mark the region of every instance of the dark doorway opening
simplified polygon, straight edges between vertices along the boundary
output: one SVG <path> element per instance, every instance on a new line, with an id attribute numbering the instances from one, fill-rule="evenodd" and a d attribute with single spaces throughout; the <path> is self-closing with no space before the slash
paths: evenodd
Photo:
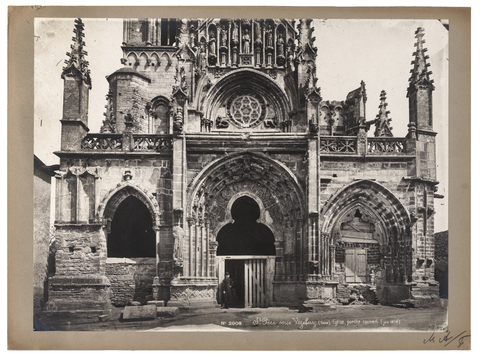
<path id="1" fill-rule="evenodd" d="M 155 257 L 155 232 L 152 228 L 152 219 L 149 211 L 143 202 L 133 196 L 129 196 L 123 201 L 119 205 L 113 217 L 107 243 L 108 257 Z"/>
<path id="2" fill-rule="evenodd" d="M 233 282 L 232 287 L 232 299 L 231 303 L 228 307 L 237 307 L 242 308 L 245 306 L 244 297 L 245 290 L 244 287 L 244 260 L 225 260 L 225 270 L 230 276 Z"/>
<path id="3" fill-rule="evenodd" d="M 247 196 L 242 196 L 233 203 L 231 210 L 231 214 L 235 222 L 225 226 L 218 232 L 217 240 L 219 244 L 217 252 L 217 255 L 275 255 L 274 235 L 266 225 L 257 222 L 260 216 L 260 208 L 256 201 Z"/>

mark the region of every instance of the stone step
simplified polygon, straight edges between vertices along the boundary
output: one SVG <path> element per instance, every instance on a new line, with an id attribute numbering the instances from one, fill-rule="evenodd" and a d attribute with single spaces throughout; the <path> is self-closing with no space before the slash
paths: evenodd
<path id="1" fill-rule="evenodd" d="M 126 306 L 123 311 L 123 319 L 126 320 L 135 320 L 148 319 L 152 319 L 156 318 L 157 314 L 157 309 L 156 305 L 146 305 L 142 306 Z"/>
<path id="2" fill-rule="evenodd" d="M 152 301 L 154 300 L 150 301 L 147 302 L 148 305 L 152 304 L 157 306 L 158 307 L 165 307 L 165 301 L 163 300 Z"/>
<path id="3" fill-rule="evenodd" d="M 323 312 L 328 310 L 337 309 L 336 305 L 334 304 L 318 302 L 306 302 L 301 305 L 305 308 L 304 309 L 310 310 L 314 313 L 316 313 Z"/>

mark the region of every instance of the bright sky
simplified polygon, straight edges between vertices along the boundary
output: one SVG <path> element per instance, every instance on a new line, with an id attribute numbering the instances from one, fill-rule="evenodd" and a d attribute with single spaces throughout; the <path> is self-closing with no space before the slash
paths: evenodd
<path id="1" fill-rule="evenodd" d="M 403 137 L 407 134 L 408 114 L 408 102 L 406 94 L 415 44 L 414 31 L 420 26 L 425 28 L 425 44 L 434 82 L 433 104 L 434 129 L 438 134 L 436 139 L 439 188 L 438 193 L 446 197 L 442 200 L 436 200 L 435 231 L 447 230 L 448 141 L 448 32 L 438 20 L 314 20 L 316 43 L 318 50 L 317 69 L 318 83 L 324 100 L 345 100 L 347 93 L 358 87 L 362 79 L 366 84 L 367 94 L 367 120 L 373 120 L 378 112 L 380 90 L 386 90 L 388 107 L 392 120 L 393 132 L 396 137 Z M 60 149 L 60 134 L 61 128 L 63 84 L 61 73 L 73 37 L 74 19 L 53 19 L 35 18 L 35 153 L 46 165 L 57 164 L 59 160 L 52 152 Z M 93 84 L 90 92 L 89 113 L 89 132 L 99 132 L 105 108 L 108 83 L 105 77 L 121 67 L 122 20 L 118 19 L 82 19 L 85 25 L 85 47 Z M 374 135 L 372 127 L 368 135 Z"/>

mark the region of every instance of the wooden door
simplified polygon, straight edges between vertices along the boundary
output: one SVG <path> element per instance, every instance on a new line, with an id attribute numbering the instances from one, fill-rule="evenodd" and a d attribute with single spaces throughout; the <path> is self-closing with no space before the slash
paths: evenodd
<path id="1" fill-rule="evenodd" d="M 249 259 L 245 261 L 244 265 L 245 289 L 245 308 L 260 307 L 267 307 L 266 296 L 266 259 Z"/>
<path id="2" fill-rule="evenodd" d="M 349 248 L 350 249 L 345 249 L 345 272 L 346 282 L 357 283 L 363 283 L 367 282 L 367 254 L 365 249 L 357 248 L 353 249 Z"/>

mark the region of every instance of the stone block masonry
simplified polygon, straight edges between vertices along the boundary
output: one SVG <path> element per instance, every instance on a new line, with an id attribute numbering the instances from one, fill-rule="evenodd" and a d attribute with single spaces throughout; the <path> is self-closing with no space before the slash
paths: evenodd
<path id="1" fill-rule="evenodd" d="M 106 264 L 106 275 L 111 283 L 110 292 L 111 303 L 115 306 L 126 306 L 132 301 L 137 301 L 143 303 L 147 303 L 152 297 L 152 282 L 155 276 L 155 258 L 108 258 Z"/>

